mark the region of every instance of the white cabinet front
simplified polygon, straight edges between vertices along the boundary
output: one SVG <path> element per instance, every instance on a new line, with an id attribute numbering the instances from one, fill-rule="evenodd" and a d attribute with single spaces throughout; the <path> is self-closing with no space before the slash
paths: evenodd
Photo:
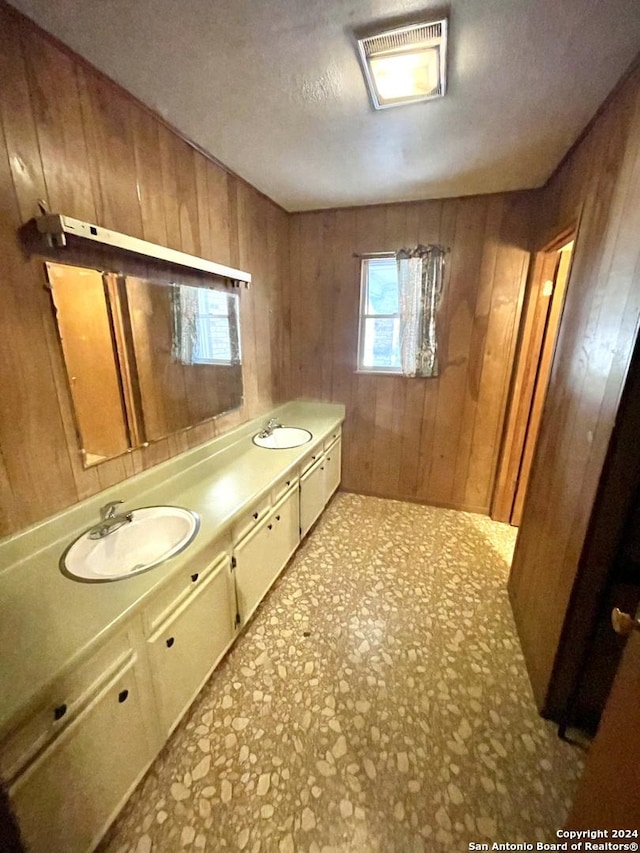
<path id="1" fill-rule="evenodd" d="M 229 574 L 229 560 L 226 556 L 219 565 L 187 599 L 182 601 L 148 641 L 148 648 L 153 681 L 162 730 L 168 733 L 173 729 L 234 637 L 233 616 L 235 611 Z"/>
<path id="2" fill-rule="evenodd" d="M 321 513 L 325 505 L 325 470 L 324 461 L 322 457 L 314 466 L 303 474 L 300 481 L 300 520 L 301 536 L 304 537 Z"/>
<path id="3" fill-rule="evenodd" d="M 22 836 L 30 853 L 50 853 L 57 850 L 66 853 L 84 853 L 96 843 L 155 754 L 155 749 L 149 742 L 145 723 L 144 706 L 137 678 L 137 660 L 134 654 L 127 664 L 92 697 L 87 706 L 31 765 L 16 780 L 9 791 L 13 807 L 20 824 Z"/>
<path id="4" fill-rule="evenodd" d="M 301 536 L 304 537 L 322 512 L 333 493 L 339 485 L 341 477 L 341 440 L 338 439 L 320 456 L 313 466 L 302 475 L 300 481 L 300 520 Z"/>
<path id="5" fill-rule="evenodd" d="M 236 589 L 240 614 L 243 624 L 249 619 L 259 603 L 295 550 L 299 542 L 298 490 L 294 488 L 276 505 L 266 519 L 234 548 Z"/>
<path id="6" fill-rule="evenodd" d="M 339 439 L 330 445 L 326 452 L 324 465 L 325 485 L 325 498 L 327 502 L 338 487 L 341 479 L 341 440 Z"/>

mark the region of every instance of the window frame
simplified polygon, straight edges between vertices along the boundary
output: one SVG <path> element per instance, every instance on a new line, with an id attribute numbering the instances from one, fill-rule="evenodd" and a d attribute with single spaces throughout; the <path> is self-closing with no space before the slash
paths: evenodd
<path id="1" fill-rule="evenodd" d="M 363 365 L 366 320 L 371 318 L 378 319 L 400 319 L 400 313 L 388 314 L 366 314 L 368 295 L 368 264 L 372 261 L 396 258 L 395 252 L 379 252 L 360 256 L 360 288 L 356 369 L 356 373 L 389 375 L 393 376 L 402 375 L 402 365 L 394 366 L 376 366 L 370 367 Z"/>
<path id="2" fill-rule="evenodd" d="M 227 313 L 223 314 L 212 312 L 198 312 L 196 316 L 196 321 L 202 320 L 221 319 L 225 319 L 229 328 L 229 338 L 231 344 L 231 304 L 229 297 L 235 295 L 227 293 L 223 290 L 218 288 L 202 288 L 201 286 L 200 291 L 212 291 L 223 294 L 227 301 Z M 231 354 L 229 360 L 223 359 L 216 359 L 194 358 L 191 363 L 195 365 L 232 366 L 237 363 L 241 364 L 240 344 L 240 340 L 238 336 L 238 362 L 234 361 Z"/>

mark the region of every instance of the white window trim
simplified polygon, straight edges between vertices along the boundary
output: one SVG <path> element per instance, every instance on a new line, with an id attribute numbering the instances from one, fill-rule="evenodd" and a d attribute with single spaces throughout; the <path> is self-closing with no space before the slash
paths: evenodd
<path id="1" fill-rule="evenodd" d="M 377 315 L 366 314 L 366 300 L 369 286 L 365 286 L 366 264 L 372 260 L 395 258 L 395 252 L 382 252 L 369 255 L 360 255 L 360 288 L 357 349 L 357 361 L 355 373 L 360 374 L 378 374 L 395 376 L 403 374 L 401 364 L 397 367 L 367 367 L 362 364 L 364 349 L 365 322 L 367 318 L 375 316 L 380 319 L 399 317 L 399 314 Z"/>
<path id="2" fill-rule="evenodd" d="M 193 358 L 192 365 L 233 366 L 242 362 L 240 358 L 237 363 L 230 359 L 197 359 Z M 230 322 L 230 318 L 229 303 L 227 303 L 227 313 L 209 312 L 198 312 L 198 319 L 220 319 L 227 320 L 228 325 Z M 228 297 L 230 294 L 226 293 L 220 289 L 209 288 L 221 293 Z M 240 347 L 240 341 L 238 341 L 238 347 Z"/>

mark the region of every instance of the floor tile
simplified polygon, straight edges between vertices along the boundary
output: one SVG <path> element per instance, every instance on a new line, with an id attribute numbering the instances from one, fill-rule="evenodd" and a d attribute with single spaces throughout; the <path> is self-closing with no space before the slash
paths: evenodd
<path id="1" fill-rule="evenodd" d="M 349 494 L 338 494 L 184 719 L 100 847 L 103 853 L 223 850 L 274 853 L 306 852 L 459 853 L 473 841 L 552 841 L 565 816 L 582 766 L 582 752 L 558 739 L 555 726 L 541 719 L 535 708 L 506 593 L 506 582 L 516 531 L 482 516 Z"/>

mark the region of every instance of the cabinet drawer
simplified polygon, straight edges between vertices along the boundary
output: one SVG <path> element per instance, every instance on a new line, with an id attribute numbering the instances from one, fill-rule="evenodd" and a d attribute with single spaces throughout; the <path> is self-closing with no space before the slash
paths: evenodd
<path id="1" fill-rule="evenodd" d="M 91 651 L 52 684 L 42 691 L 36 709 L 4 739 L 0 747 L 0 777 L 9 781 L 51 740 L 67 728 L 80 711 L 87 706 L 91 698 L 103 683 L 107 680 L 133 656 L 133 646 L 127 631 L 121 631 L 105 643 Z"/>
<path id="2" fill-rule="evenodd" d="M 217 569 L 222 561 L 228 561 L 230 552 L 230 545 L 225 541 L 207 553 L 213 556 L 210 562 L 199 569 L 199 564 L 195 564 L 182 570 L 155 594 L 145 610 L 144 617 L 145 635 L 150 636 L 180 603 L 202 586 L 209 575 Z"/>
<path id="3" fill-rule="evenodd" d="M 300 477 L 313 466 L 320 458 L 323 452 L 321 443 L 316 445 L 302 461 L 299 467 Z"/>
<path id="4" fill-rule="evenodd" d="M 179 606 L 148 641 L 148 649 L 154 687 L 162 730 L 168 733 L 173 729 L 234 637 L 233 618 L 235 614 L 235 600 L 233 596 L 228 560 L 224 560 L 205 580 L 201 586 Z"/>
<path id="5" fill-rule="evenodd" d="M 297 484 L 298 478 L 296 473 L 292 471 L 280 480 L 272 490 L 271 497 L 272 495 L 272 503 L 275 504 L 285 495 L 290 488 L 294 488 Z"/>
<path id="6" fill-rule="evenodd" d="M 19 822 L 23 839 L 30 853 L 50 853 L 55 850 L 70 853 L 84 853 L 93 848 L 153 758 L 154 752 L 146 737 L 144 713 L 136 677 L 137 658 L 134 654 L 95 695 L 80 714 L 16 780 L 9 790 L 12 805 Z"/>
<path id="7" fill-rule="evenodd" d="M 341 436 L 341 428 L 337 427 L 325 438 L 323 443 L 323 447 L 325 451 Z"/>
<path id="8" fill-rule="evenodd" d="M 254 528 L 259 524 L 269 511 L 271 506 L 270 496 L 266 496 L 240 517 L 233 526 L 232 538 L 234 543 L 238 542 Z"/>

